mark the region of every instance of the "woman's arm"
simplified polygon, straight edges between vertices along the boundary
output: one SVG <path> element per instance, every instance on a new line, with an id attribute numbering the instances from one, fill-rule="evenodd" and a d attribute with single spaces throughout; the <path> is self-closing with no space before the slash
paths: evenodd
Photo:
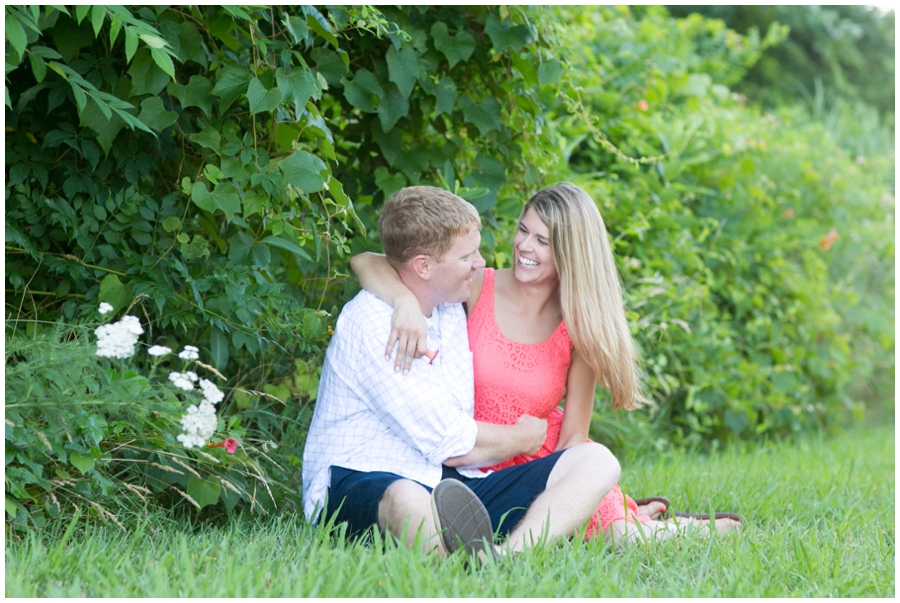
<path id="1" fill-rule="evenodd" d="M 395 370 L 407 373 L 413 360 L 422 356 L 426 350 L 426 340 L 427 326 L 419 302 L 402 281 L 394 269 L 382 254 L 365 252 L 351 258 L 350 264 L 362 287 L 367 291 L 391 305 L 394 309 L 391 332 L 385 351 L 385 358 L 389 359 L 396 343 L 398 352 L 395 361 Z"/>
<path id="2" fill-rule="evenodd" d="M 587 441 L 593 406 L 596 383 L 594 372 L 577 351 L 573 349 L 567 380 L 566 399 L 563 420 L 556 452 Z"/>

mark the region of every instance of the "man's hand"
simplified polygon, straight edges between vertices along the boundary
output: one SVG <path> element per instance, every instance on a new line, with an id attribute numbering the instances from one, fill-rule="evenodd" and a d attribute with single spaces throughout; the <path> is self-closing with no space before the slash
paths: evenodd
<path id="1" fill-rule="evenodd" d="M 530 415 L 523 415 L 516 421 L 515 425 L 521 428 L 522 445 L 527 447 L 526 451 L 519 453 L 529 456 L 534 455 L 541 447 L 545 441 L 547 436 L 547 428 L 548 424 L 547 420 L 538 418 Z"/>
<path id="2" fill-rule="evenodd" d="M 389 361 L 396 343 L 397 353 L 395 360 L 395 373 L 402 369 L 404 374 L 408 373 L 413 360 L 422 357 L 426 350 L 427 325 L 419 303 L 415 297 L 410 295 L 402 300 L 398 300 L 392 317 L 392 328 L 385 352 L 385 356 Z"/>

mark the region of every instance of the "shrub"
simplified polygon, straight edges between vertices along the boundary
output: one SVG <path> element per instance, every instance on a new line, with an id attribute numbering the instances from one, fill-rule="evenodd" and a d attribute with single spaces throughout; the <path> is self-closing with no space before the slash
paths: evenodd
<path id="1" fill-rule="evenodd" d="M 141 505 L 191 505 L 199 510 L 219 502 L 228 512 L 238 507 L 259 512 L 271 512 L 289 491 L 277 487 L 264 466 L 267 451 L 276 446 L 245 429 L 238 413 L 226 418 L 215 413 L 225 395 L 214 382 L 226 381 L 218 371 L 199 360 L 197 349 L 188 345 L 176 358 L 170 349 L 159 346 L 148 347 L 138 341 L 143 329 L 137 317 L 126 315 L 122 320 L 101 325 L 59 323 L 32 337 L 15 328 L 26 325 L 14 321 L 6 336 L 6 511 L 16 529 L 42 525 L 48 519 L 74 514 L 78 508 L 122 526 L 120 514 L 136 512 Z"/>

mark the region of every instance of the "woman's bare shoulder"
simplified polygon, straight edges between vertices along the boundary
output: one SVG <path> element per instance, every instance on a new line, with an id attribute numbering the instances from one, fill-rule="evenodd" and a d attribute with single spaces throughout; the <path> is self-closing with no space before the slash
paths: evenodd
<path id="1" fill-rule="evenodd" d="M 466 304 L 467 314 L 469 314 L 477 302 L 483 289 L 485 275 L 485 268 L 478 268 L 475 273 L 470 291 L 470 296 Z"/>

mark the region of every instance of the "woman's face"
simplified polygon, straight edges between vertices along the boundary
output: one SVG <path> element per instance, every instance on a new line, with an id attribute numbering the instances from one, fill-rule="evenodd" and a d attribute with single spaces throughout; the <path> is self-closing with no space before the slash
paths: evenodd
<path id="1" fill-rule="evenodd" d="M 514 254 L 514 273 L 517 280 L 523 283 L 533 283 L 558 281 L 558 274 L 553 263 L 550 245 L 550 232 L 548 227 L 537 215 L 533 208 L 529 208 L 523 216 L 520 222 L 513 242 Z"/>

